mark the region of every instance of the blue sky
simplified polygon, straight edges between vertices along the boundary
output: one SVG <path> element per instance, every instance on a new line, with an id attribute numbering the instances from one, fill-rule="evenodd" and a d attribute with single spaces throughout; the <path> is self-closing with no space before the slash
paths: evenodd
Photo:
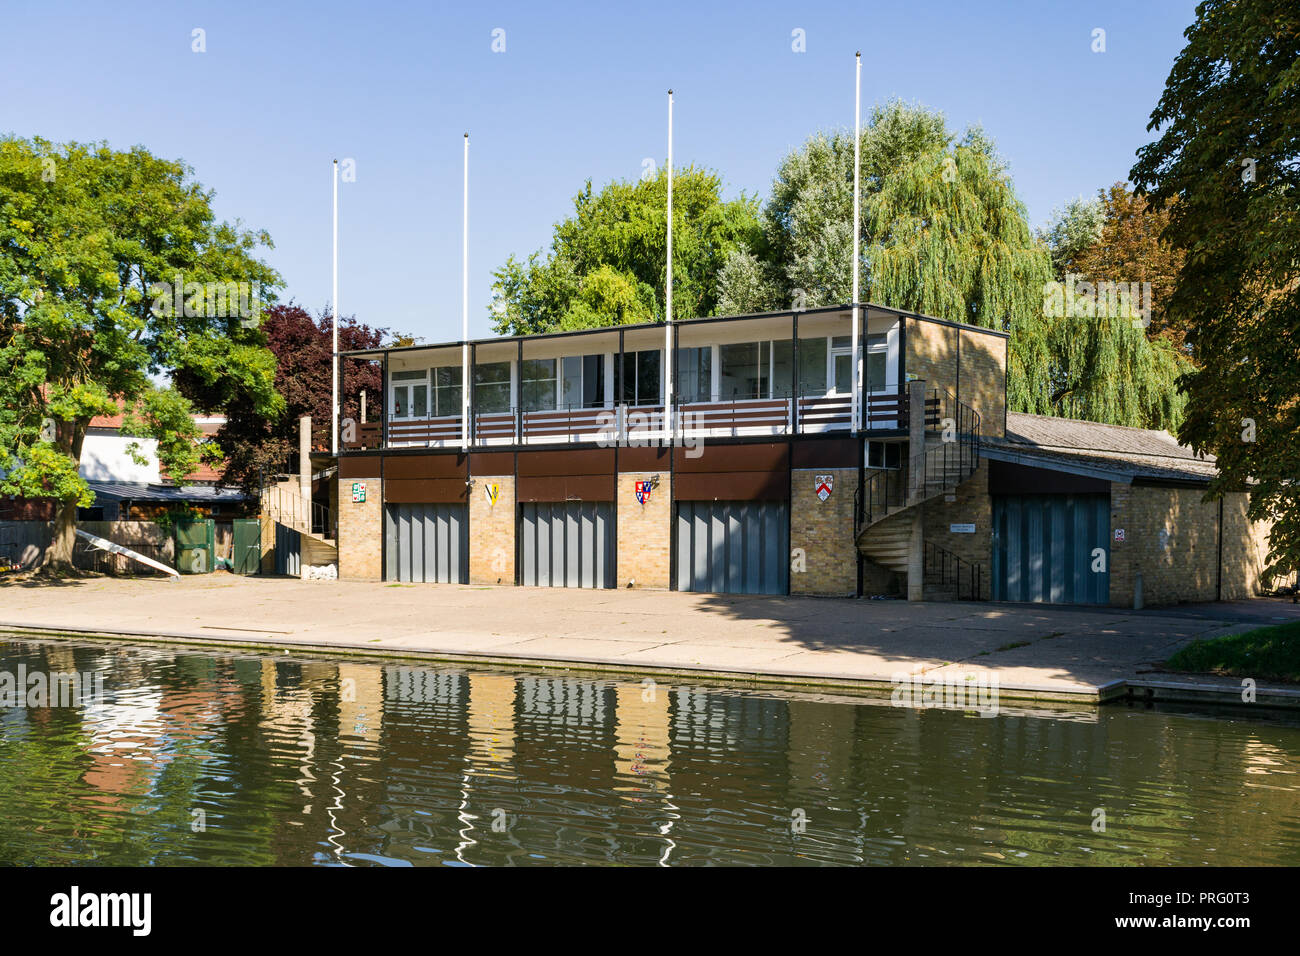
<path id="1" fill-rule="evenodd" d="M 896 96 L 941 110 L 957 130 L 979 122 L 999 145 L 1035 227 L 1046 221 L 1053 207 L 1126 177 L 1195 8 L 1193 0 L 1103 2 L 916 0 L 906 3 L 611 3 L 177 2 L 6 0 L 0 32 L 0 133 L 145 146 L 157 154 L 186 161 L 215 196 L 218 216 L 269 230 L 277 247 L 265 255 L 287 282 L 281 295 L 318 310 L 330 297 L 330 160 L 354 158 L 358 180 L 341 186 L 341 306 L 366 321 L 435 340 L 459 338 L 462 133 L 471 133 L 470 333 L 488 335 L 491 274 L 511 252 L 521 256 L 545 245 L 583 182 L 637 177 L 647 156 L 662 162 L 666 152 L 666 89 L 675 88 L 675 160 L 719 169 L 732 196 L 742 190 L 766 198 L 778 160 L 818 129 L 852 126 L 854 50 L 864 52 L 863 109 Z M 191 52 L 193 29 L 205 30 L 206 53 Z M 1105 29 L 1106 52 L 1092 52 L 1094 28 Z M 492 52 L 493 30 L 505 30 L 505 53 Z M 791 50 L 794 29 L 804 30 L 806 53 Z"/>

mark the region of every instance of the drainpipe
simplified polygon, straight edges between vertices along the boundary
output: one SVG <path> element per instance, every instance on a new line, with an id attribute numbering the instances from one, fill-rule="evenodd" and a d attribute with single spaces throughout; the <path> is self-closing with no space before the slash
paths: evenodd
<path id="1" fill-rule="evenodd" d="M 299 452 L 299 497 L 306 502 L 310 502 L 312 497 L 311 430 L 311 416 L 301 416 L 300 421 Z M 307 530 L 311 528 L 311 520 L 310 507 L 305 507 L 306 513 L 305 517 Z"/>
<path id="2" fill-rule="evenodd" d="M 908 480 L 912 493 L 908 497 L 917 499 L 913 512 L 908 558 L 907 587 L 907 597 L 909 601 L 923 601 L 924 540 L 923 529 L 923 505 L 920 500 L 924 494 L 925 486 L 924 459 L 926 437 L 925 432 L 925 404 L 926 384 L 923 379 L 908 383 L 909 417 L 909 429 Z M 920 472 L 914 467 L 919 457 L 922 463 Z"/>
<path id="3" fill-rule="evenodd" d="M 1144 606 L 1144 595 L 1143 576 L 1141 570 L 1137 570 L 1135 574 L 1134 587 L 1134 597 L 1133 606 L 1134 610 L 1142 610 Z"/>

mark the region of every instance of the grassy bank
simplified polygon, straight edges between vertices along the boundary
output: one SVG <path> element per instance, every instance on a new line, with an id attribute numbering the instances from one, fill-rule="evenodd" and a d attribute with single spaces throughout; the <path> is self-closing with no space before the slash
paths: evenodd
<path id="1" fill-rule="evenodd" d="M 1218 638 L 1197 641 L 1179 651 L 1166 661 L 1166 667 L 1172 670 L 1254 678 L 1258 680 L 1268 680 L 1300 683 L 1300 622 L 1291 622 Z"/>

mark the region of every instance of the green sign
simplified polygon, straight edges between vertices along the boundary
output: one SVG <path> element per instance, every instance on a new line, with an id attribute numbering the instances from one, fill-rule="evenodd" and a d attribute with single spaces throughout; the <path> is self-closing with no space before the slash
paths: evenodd
<path id="1" fill-rule="evenodd" d="M 366 482 L 353 482 L 351 488 L 351 499 L 353 503 L 364 503 L 366 500 Z"/>

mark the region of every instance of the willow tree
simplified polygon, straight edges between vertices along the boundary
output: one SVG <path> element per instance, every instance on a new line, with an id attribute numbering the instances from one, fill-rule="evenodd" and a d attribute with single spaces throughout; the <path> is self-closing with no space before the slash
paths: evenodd
<path id="1" fill-rule="evenodd" d="M 1008 402 L 1013 410 L 1056 415 L 1074 415 L 1112 423 L 1165 427 L 1177 411 L 1169 401 L 1172 365 L 1121 312 L 1102 311 L 1071 289 L 1068 309 L 1049 309 L 1048 298 L 1056 290 L 1049 247 L 1033 235 L 1004 163 L 983 131 L 974 127 L 958 137 L 948 130 L 942 115 L 919 106 L 893 102 L 875 109 L 862 134 L 862 298 L 894 308 L 1009 332 Z M 841 303 L 851 298 L 853 136 L 820 132 L 782 162 L 764 213 L 765 236 L 762 245 L 731 254 L 718 281 L 723 310 L 748 311 Z"/>

